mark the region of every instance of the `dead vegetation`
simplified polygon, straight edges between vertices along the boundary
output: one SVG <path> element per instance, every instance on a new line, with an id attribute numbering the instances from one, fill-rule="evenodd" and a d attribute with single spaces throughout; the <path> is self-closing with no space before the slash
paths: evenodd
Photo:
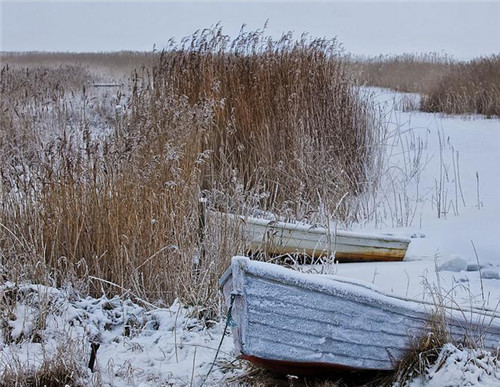
<path id="1" fill-rule="evenodd" d="M 15 358 L 10 358 L 8 364 L 4 365 L 2 374 L 0 374 L 0 384 L 5 387 L 22 386 L 36 386 L 55 387 L 64 385 L 81 386 L 86 386 L 88 382 L 88 376 L 81 352 L 77 353 L 78 349 L 74 348 L 75 344 L 71 342 L 61 342 L 54 356 L 50 357 L 44 354 L 41 363 L 37 365 L 31 365 L 25 359 Z M 83 350 L 80 347 L 79 351 Z"/>
<path id="2" fill-rule="evenodd" d="M 89 86 L 101 76 L 82 66 L 14 68 L 5 64 L 1 77 L 1 134 L 0 235 L 1 273 L 3 280 L 26 281 L 56 285 L 71 282 L 84 292 L 133 295 L 138 301 L 170 303 L 176 298 L 198 307 L 200 317 L 210 320 L 219 313 L 217 283 L 231 256 L 242 250 L 240 228 L 206 215 L 212 209 L 248 214 L 257 210 L 271 211 L 284 217 L 300 219 L 311 214 L 330 213 L 342 197 L 342 205 L 337 212 L 339 219 L 352 219 L 355 209 L 348 204 L 378 176 L 374 161 L 381 129 L 372 106 L 364 102 L 334 41 L 304 38 L 296 42 L 289 34 L 277 41 L 264 36 L 261 31 L 244 32 L 232 41 L 217 28 L 200 32 L 162 53 L 152 55 L 152 64 L 135 70 L 127 87 L 103 92 Z M 13 56 L 1 59 L 18 63 L 37 60 Z M 104 56 L 112 64 L 112 57 Z"/>
<path id="3" fill-rule="evenodd" d="M 499 55 L 479 58 L 468 61 L 458 61 L 444 55 L 432 54 L 416 55 L 412 53 L 399 56 L 383 56 L 372 58 L 365 58 L 352 60 L 352 67 L 358 75 L 361 83 L 370 86 L 389 88 L 400 92 L 419 93 L 423 95 L 419 109 L 426 112 L 439 112 L 449 114 L 481 114 L 489 117 L 500 116 L 500 62 Z"/>
<path id="4" fill-rule="evenodd" d="M 372 86 L 392 89 L 401 92 L 426 94 L 447 74 L 452 70 L 455 62 L 451 58 L 441 54 L 433 53 L 427 54 L 404 54 L 396 56 L 381 56 L 370 58 L 353 58 L 352 61 L 354 69 L 357 73 L 361 84 Z"/>
<path id="5" fill-rule="evenodd" d="M 387 380 L 387 385 L 404 386 L 408 381 L 420 376 L 424 375 L 427 369 L 436 362 L 444 345 L 451 340 L 446 324 L 444 313 L 442 310 L 431 315 L 424 333 L 421 337 L 413 338 L 410 342 L 410 349 L 405 357 L 398 362 L 396 369 L 392 375 Z"/>
<path id="6" fill-rule="evenodd" d="M 84 56 L 68 54 L 55 61 L 53 54 L 2 55 L 2 60 L 14 66 L 4 66 L 1 73 L 0 158 L 1 165 L 0 198 L 0 273 L 3 281 L 29 281 L 57 285 L 70 282 L 84 293 L 127 294 L 144 303 L 169 304 L 175 297 L 197 307 L 197 316 L 209 323 L 219 314 L 217 281 L 233 254 L 243 251 L 239 226 L 206 215 L 213 209 L 247 214 L 269 210 L 285 218 L 322 220 L 319 214 L 333 214 L 348 221 L 357 216 L 355 196 L 365 191 L 382 171 L 376 161 L 381 129 L 372 106 L 364 102 L 334 41 L 303 39 L 295 43 L 289 35 L 275 42 L 258 32 L 244 32 L 232 42 L 218 29 L 201 32 L 169 50 L 146 57 L 130 53 L 89 55 L 83 67 L 73 65 Z M 329 386 L 391 384 L 408 380 L 436 360 L 447 337 L 439 318 L 430 322 L 430 334 L 417 341 L 390 381 L 382 376 L 346 376 L 333 379 L 283 379 L 255 369 L 237 382 L 253 385 L 308 385 Z M 452 80 L 451 64 L 427 57 L 428 64 L 411 58 L 366 65 L 365 83 L 405 91 L 429 93 L 430 87 L 447 73 Z M 43 385 L 78 384 L 78 370 L 82 368 L 71 351 L 59 351 L 55 357 L 45 359 L 41 367 L 33 370 L 15 359 L 1 377 L 4 385 Z M 101 94 L 89 85 L 118 72 L 120 79 L 126 79 L 129 71 L 135 69 L 127 88 Z M 472 96 L 476 83 L 466 91 Z"/>
<path id="7" fill-rule="evenodd" d="M 127 80 L 131 75 L 134 70 L 139 69 L 143 67 L 150 68 L 155 57 L 155 52 L 120 51 L 119 52 L 82 53 L 62 52 L 0 52 L 0 63 L 5 64 L 17 69 L 29 69 L 42 68 L 54 70 L 61 67 L 74 66 L 80 67 L 90 72 L 94 75 L 96 81 L 104 81 L 108 80 L 123 81 Z"/>
<path id="8" fill-rule="evenodd" d="M 468 62 L 455 65 L 452 71 L 442 78 L 435 87 L 431 88 L 427 95 L 422 99 L 421 106 L 421 110 L 429 112 L 441 112 L 449 114 L 481 114 L 489 117 L 500 116 L 500 55 L 493 55 L 493 56 L 476 59 Z"/>

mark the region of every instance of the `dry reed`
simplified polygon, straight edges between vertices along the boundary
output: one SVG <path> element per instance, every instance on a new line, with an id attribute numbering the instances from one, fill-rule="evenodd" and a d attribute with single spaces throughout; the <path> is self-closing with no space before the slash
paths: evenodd
<path id="1" fill-rule="evenodd" d="M 145 52 L 127 51 L 94 53 L 90 52 L 77 53 L 67 52 L 38 52 L 0 52 L 0 63 L 4 64 L 7 63 L 12 67 L 18 69 L 26 68 L 31 69 L 43 67 L 49 69 L 55 69 L 68 66 L 76 67 L 80 67 L 92 72 L 96 77 L 96 81 L 117 80 L 126 80 L 134 70 L 143 67 L 151 67 L 153 61 L 155 57 L 155 52 Z"/>
<path id="2" fill-rule="evenodd" d="M 351 68 L 363 85 L 388 88 L 402 92 L 421 93 L 422 97 L 420 103 L 420 110 L 428 112 L 441 112 L 449 114 L 481 114 L 491 117 L 500 115 L 500 56 L 496 55 L 471 60 L 466 62 L 453 60 L 448 56 L 434 53 L 418 55 L 414 54 L 405 54 L 397 56 L 381 56 L 373 58 L 351 58 Z"/>
<path id="3" fill-rule="evenodd" d="M 175 297 L 198 307 L 199 316 L 211 320 L 218 312 L 217 280 L 228 265 L 231 256 L 243 250 L 240 228 L 209 215 L 211 209 L 249 214 L 258 209 L 300 219 L 314 211 L 337 209 L 340 198 L 356 197 L 379 174 L 373 161 L 380 129 L 372 106 L 363 101 L 334 40 L 295 40 L 288 34 L 278 41 L 265 37 L 261 31 L 241 33 L 233 42 L 217 28 L 199 33 L 162 53 L 152 55 L 155 62 L 134 72 L 128 89 L 104 96 L 88 86 L 101 76 L 81 67 L 15 69 L 4 66 L 1 77 L 2 105 L 0 144 L 2 153 L 0 227 L 1 276 L 12 281 L 29 280 L 57 285 L 69 281 L 90 292 L 126 293 L 142 300 L 172 302 Z M 336 212 L 339 219 L 348 219 L 353 213 L 347 198 Z M 39 82 L 34 74 L 42 74 Z"/>
<path id="4" fill-rule="evenodd" d="M 372 58 L 355 58 L 351 59 L 352 64 L 354 71 L 358 73 L 358 77 L 360 82 L 365 85 L 392 89 L 400 92 L 421 93 L 428 93 L 444 76 L 450 72 L 455 63 L 450 57 L 441 54 L 433 53 L 427 54 L 405 54 L 394 56 L 380 56 Z"/>
<path id="5" fill-rule="evenodd" d="M 454 70 L 441 79 L 439 83 L 429 91 L 428 95 L 423 98 L 421 102 L 421 110 L 429 112 L 441 112 L 451 114 L 482 114 L 489 117 L 496 116 L 500 116 L 500 55 L 493 55 L 493 56 L 481 58 L 457 65 Z"/>

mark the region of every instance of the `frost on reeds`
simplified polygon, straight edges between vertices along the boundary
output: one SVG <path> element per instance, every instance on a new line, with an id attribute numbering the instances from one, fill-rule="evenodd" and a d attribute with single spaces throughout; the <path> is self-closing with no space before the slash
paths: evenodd
<path id="1" fill-rule="evenodd" d="M 80 67 L 92 72 L 96 77 L 95 81 L 107 81 L 111 80 L 118 81 L 127 79 L 132 71 L 143 66 L 150 66 L 155 55 L 154 52 L 120 51 L 116 52 L 84 52 L 80 53 L 72 52 L 0 52 L 0 63 L 7 63 L 12 67 L 18 69 L 38 69 L 42 68 L 52 70 L 56 70 L 62 67 Z"/>
<path id="2" fill-rule="evenodd" d="M 426 112 L 440 112 L 448 114 L 482 114 L 489 117 L 500 116 L 500 54 L 479 58 L 468 61 L 457 61 L 445 55 L 433 53 L 429 54 L 406 54 L 395 56 L 380 56 L 372 58 L 354 58 L 350 60 L 352 71 L 363 85 L 388 88 L 401 92 L 420 93 L 422 96 L 419 109 Z"/>
<path id="3" fill-rule="evenodd" d="M 440 80 L 421 101 L 421 110 L 429 112 L 441 112 L 451 114 L 482 114 L 489 117 L 496 116 L 500 116 L 500 55 L 494 55 L 489 57 L 484 57 L 456 65 L 452 71 Z"/>
<path id="4" fill-rule="evenodd" d="M 371 58 L 353 58 L 351 66 L 358 75 L 360 82 L 369 86 L 388 88 L 401 92 L 418 93 L 426 93 L 434 87 L 445 75 L 451 71 L 454 62 L 450 57 L 436 53 L 430 53 L 426 54 L 406 54 L 391 56 L 379 56 Z"/>
<path id="5" fill-rule="evenodd" d="M 140 69 L 133 73 L 127 104 L 119 93 L 110 97 L 105 120 L 98 121 L 110 125 L 104 137 L 91 123 L 104 110 L 92 108 L 96 103 L 95 90 L 73 88 L 71 77 L 41 87 L 5 66 L 2 73 L 2 124 L 1 129 L 2 163 L 0 231 L 1 276 L 12 280 L 27 279 L 58 284 L 69 281 L 91 292 L 125 293 L 142 300 L 172 302 L 176 297 L 199 308 L 201 315 L 208 318 L 217 313 L 217 280 L 228 265 L 231 256 L 244 250 L 239 227 L 205 215 L 215 210 L 248 214 L 258 210 L 270 211 L 283 217 L 301 219 L 319 210 L 335 209 L 339 220 L 347 220 L 356 215 L 350 203 L 381 174 L 375 161 L 382 130 L 372 105 L 361 97 L 335 41 L 303 38 L 295 41 L 289 34 L 277 41 L 264 36 L 262 31 L 244 32 L 232 41 L 217 28 L 197 33 L 156 56 L 153 66 Z M 50 134 L 40 132 L 39 114 L 44 108 L 51 123 Z M 56 77 L 58 70 L 38 69 Z M 32 102 L 38 92 L 44 97 Z"/>
<path id="6" fill-rule="evenodd" d="M 258 204 L 261 209 L 280 209 L 293 212 L 294 218 L 300 218 L 305 207 L 314 205 L 320 197 L 336 204 L 345 192 L 356 193 L 362 189 L 371 155 L 372 138 L 376 136 L 377 129 L 370 106 L 362 101 L 335 42 L 321 39 L 310 40 L 305 37 L 295 42 L 289 34 L 277 41 L 263 36 L 261 32 L 242 32 L 233 42 L 218 29 L 204 31 L 183 42 L 181 46 L 162 54 L 153 70 L 154 101 L 149 101 L 149 106 L 171 94 L 186 96 L 190 104 L 203 102 L 212 105 L 212 126 L 199 136 L 200 150 L 211 150 L 210 162 L 204 172 L 204 185 L 213 186 L 237 179 L 245 192 L 256 188 L 263 194 Z M 150 114 L 159 109 L 150 108 Z"/>

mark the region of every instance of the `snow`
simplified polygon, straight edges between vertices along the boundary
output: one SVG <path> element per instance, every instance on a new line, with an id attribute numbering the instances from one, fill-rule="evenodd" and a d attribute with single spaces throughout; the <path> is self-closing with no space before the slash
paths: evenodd
<path id="1" fill-rule="evenodd" d="M 436 270 L 439 272 L 444 271 L 459 272 L 463 271 L 467 271 L 468 267 L 468 263 L 466 259 L 457 255 L 451 255 L 449 259 L 445 260 L 443 260 L 437 265 Z"/>
<path id="2" fill-rule="evenodd" d="M 386 144 L 387 162 L 387 173 L 381 187 L 377 209 L 378 217 L 355 227 L 364 232 L 382 232 L 394 235 L 412 237 L 404 262 L 353 263 L 335 265 L 335 273 L 344 277 L 353 278 L 371 283 L 385 292 L 399 296 L 422 299 L 431 287 L 439 285 L 442 289 L 468 305 L 473 299 L 473 304 L 495 309 L 500 301 L 500 284 L 494 273 L 500 272 L 500 247 L 498 241 L 500 234 L 500 181 L 498 170 L 500 163 L 500 119 L 486 119 L 481 116 L 450 116 L 418 112 L 404 112 L 393 109 L 402 97 L 394 92 L 381 89 L 370 89 L 372 97 L 384 112 L 389 122 L 389 137 Z M 396 207 L 392 193 L 396 187 L 406 197 L 400 210 Z M 411 163 L 418 159 L 421 164 L 416 167 Z M 438 204 L 441 199 L 441 211 L 438 217 Z M 457 283 L 464 285 L 457 288 Z"/>
<path id="3" fill-rule="evenodd" d="M 498 269 L 494 268 L 489 268 L 482 270 L 482 278 L 485 279 L 500 279 L 499 273 Z"/>
<path id="4" fill-rule="evenodd" d="M 77 364 L 84 378 L 98 378 L 103 386 L 121 386 L 140 385 L 145 386 L 168 385 L 175 386 L 198 385 L 204 380 L 213 361 L 224 329 L 223 323 L 209 328 L 202 325 L 200 321 L 192 317 L 194 311 L 176 302 L 169 308 L 148 310 L 127 299 L 102 297 L 98 299 L 89 297 L 82 298 L 72 289 L 58 289 L 32 285 L 15 285 L 8 283 L 0 288 L 0 294 L 19 294 L 8 320 L 11 329 L 0 328 L 0 371 L 18 363 L 37 369 L 45 359 L 56 358 L 57 351 L 63 347 L 65 351 L 72 350 L 78 359 Z M 213 385 L 215 380 L 222 381 L 243 371 L 238 366 L 223 367 L 234 360 L 231 337 L 225 337 L 215 367 L 207 380 L 207 385 Z M 91 342 L 99 343 L 95 374 L 91 375 L 87 367 Z M 38 327 L 34 323 L 44 318 L 45 323 Z"/>
<path id="5" fill-rule="evenodd" d="M 439 357 L 435 363 L 430 369 L 427 374 L 412 380 L 407 387 L 441 387 L 445 386 L 450 387 L 474 386 L 495 387 L 499 385 L 500 377 L 500 370 L 498 366 L 497 357 L 486 351 L 466 349 L 461 350 L 450 344 L 446 344 L 442 350 Z"/>
<path id="6" fill-rule="evenodd" d="M 389 128 L 393 141 L 387 142 L 388 169 L 399 173 L 388 174 L 382 188 L 383 194 L 392 199 L 390 195 L 395 180 L 406 196 L 406 207 L 397 213 L 393 200 L 388 200 L 376 210 L 391 215 L 357 226 L 362 230 L 390 232 L 397 235 L 413 237 L 404 262 L 396 263 L 391 262 L 339 264 L 334 269 L 337 275 L 367 282 L 390 294 L 420 300 L 428 299 L 431 291 L 438 291 L 460 306 L 477 306 L 497 311 L 500 301 L 500 175 L 498 171 L 500 164 L 500 120 L 474 116 L 449 116 L 416 112 L 404 112 L 391 109 L 402 97 L 391 91 L 376 89 L 373 97 L 389 118 Z M 410 386 L 498 386 L 500 382 L 496 355 L 455 348 L 451 344 L 443 349 L 440 358 L 424 377 L 415 379 Z M 422 167 L 413 175 L 411 161 L 419 158 Z M 443 210 L 438 216 L 437 206 L 440 199 Z"/>

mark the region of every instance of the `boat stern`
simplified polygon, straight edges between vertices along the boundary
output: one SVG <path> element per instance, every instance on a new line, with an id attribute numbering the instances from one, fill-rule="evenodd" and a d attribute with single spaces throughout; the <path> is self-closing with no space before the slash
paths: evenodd
<path id="1" fill-rule="evenodd" d="M 231 328 L 233 336 L 234 346 L 236 356 L 240 357 L 244 357 L 244 335 L 246 331 L 247 317 L 246 319 L 247 307 L 244 297 L 244 273 L 249 261 L 248 257 L 241 257 L 237 256 L 232 258 L 231 264 L 221 277 L 219 281 L 219 286 L 222 290 L 226 305 L 227 311 L 227 318 L 230 319 L 229 324 Z"/>

